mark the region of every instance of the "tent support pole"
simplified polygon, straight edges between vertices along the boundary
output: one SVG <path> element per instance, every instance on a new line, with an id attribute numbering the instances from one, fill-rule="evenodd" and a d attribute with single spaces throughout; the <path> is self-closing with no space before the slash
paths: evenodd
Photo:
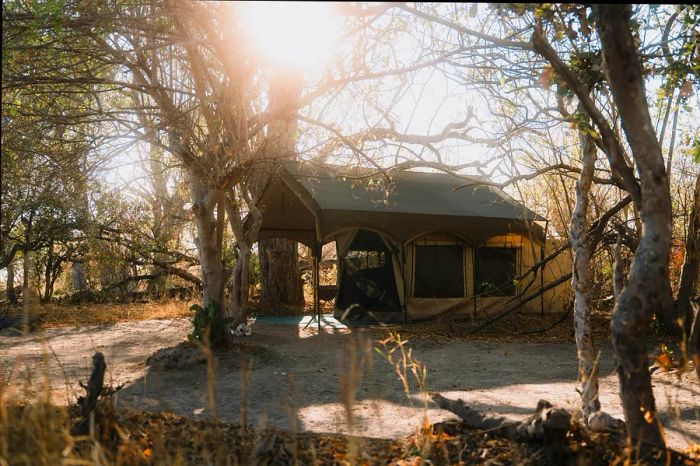
<path id="1" fill-rule="evenodd" d="M 319 332 L 321 328 L 320 299 L 319 292 L 320 272 L 319 267 L 320 260 L 319 259 L 320 253 L 319 255 L 320 250 L 319 243 L 316 241 L 313 253 L 313 290 L 314 310 L 316 315 L 318 328 Z"/>
<path id="2" fill-rule="evenodd" d="M 540 288 L 544 288 L 544 273 L 545 269 L 544 258 L 544 252 L 546 244 L 548 224 L 549 220 L 546 220 L 545 225 L 544 234 L 544 238 L 541 247 L 540 261 L 542 264 L 540 272 L 540 280 L 541 284 Z M 541 312 L 541 316 L 544 317 L 544 292 L 540 297 Z"/>
<path id="3" fill-rule="evenodd" d="M 402 242 L 400 251 L 401 255 L 400 257 L 401 269 L 401 278 L 403 282 L 403 324 L 405 325 L 407 322 L 407 286 L 405 278 L 405 246 Z"/>
<path id="4" fill-rule="evenodd" d="M 322 248 L 323 244 L 322 240 L 321 225 L 320 219 L 318 214 L 314 211 L 314 225 L 315 223 L 314 236 L 313 265 L 313 293 L 314 305 L 317 321 L 317 326 L 320 333 L 321 327 L 321 322 L 320 299 L 319 293 L 320 277 L 320 273 L 319 266 L 322 254 Z"/>
<path id="5" fill-rule="evenodd" d="M 472 245 L 471 251 L 472 249 L 472 282 L 473 304 L 473 320 L 476 321 L 477 315 L 477 304 L 476 281 L 476 247 Z"/>

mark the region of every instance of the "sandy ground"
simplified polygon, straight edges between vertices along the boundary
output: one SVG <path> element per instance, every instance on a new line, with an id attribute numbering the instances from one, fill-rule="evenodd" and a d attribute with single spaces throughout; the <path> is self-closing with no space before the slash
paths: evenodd
<path id="1" fill-rule="evenodd" d="M 353 431 L 367 436 L 392 438 L 414 432 L 426 413 L 431 423 L 454 417 L 429 402 L 427 411 L 408 367 L 410 386 L 408 396 L 394 368 L 374 348 L 379 331 L 325 329 L 321 333 L 292 326 L 256 323 L 251 337 L 242 338 L 237 348 L 218 354 L 215 363 L 216 414 L 225 421 L 238 422 L 243 414 L 249 424 L 321 432 L 348 432 L 348 414 L 342 401 L 355 397 L 352 412 Z M 101 326 L 48 329 L 41 336 L 0 337 L 0 387 L 18 395 L 50 386 L 54 402 L 72 401 L 81 391 L 76 381 L 88 379 L 92 352 L 101 350 L 107 359 L 109 384 L 127 384 L 118 396 L 121 403 L 197 417 L 212 415 L 207 399 L 209 379 L 206 364 L 196 362 L 175 370 L 154 369 L 145 364 L 145 360 L 160 348 L 173 346 L 184 339 L 191 326 L 186 319 L 140 321 Z M 427 339 L 409 342 L 413 357 L 427 366 L 426 388 L 448 397 L 461 398 L 476 408 L 517 419 L 530 413 L 540 397 L 571 410 L 577 408 L 575 344 L 567 343 L 432 342 Z M 700 440 L 700 387 L 694 375 L 656 372 L 653 377 L 656 398 L 669 443 L 677 449 Z M 600 361 L 602 406 L 610 413 L 622 418 L 610 347 L 603 347 Z M 398 350 L 391 355 L 399 359 Z"/>

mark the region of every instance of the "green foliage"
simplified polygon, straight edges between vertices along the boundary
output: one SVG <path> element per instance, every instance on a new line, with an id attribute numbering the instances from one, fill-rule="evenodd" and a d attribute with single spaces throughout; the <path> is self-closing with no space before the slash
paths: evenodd
<path id="1" fill-rule="evenodd" d="M 192 305 L 189 309 L 195 313 L 192 321 L 193 325 L 192 333 L 188 335 L 188 340 L 193 343 L 209 344 L 213 348 L 221 345 L 226 341 L 228 325 L 234 319 L 224 316 L 219 304 L 215 302 L 210 302 L 205 308 L 197 304 Z M 207 336 L 209 341 L 207 343 Z"/>
<path id="2" fill-rule="evenodd" d="M 696 138 L 694 142 L 692 147 L 690 149 L 690 153 L 692 157 L 694 162 L 700 164 L 700 138 Z"/>
<path id="3" fill-rule="evenodd" d="M 223 261 L 226 268 L 230 270 L 234 269 L 239 259 L 239 251 L 236 244 L 235 238 L 231 236 L 224 237 L 223 252 Z M 256 285 L 261 283 L 261 276 L 262 276 L 259 256 L 255 250 L 252 250 L 249 257 L 248 278 L 249 285 Z"/>

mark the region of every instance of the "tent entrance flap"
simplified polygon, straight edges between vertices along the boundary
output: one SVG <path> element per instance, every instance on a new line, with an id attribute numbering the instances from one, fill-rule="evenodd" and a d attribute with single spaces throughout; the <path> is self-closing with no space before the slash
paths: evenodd
<path id="1" fill-rule="evenodd" d="M 365 311 L 392 312 L 400 312 L 402 308 L 398 293 L 393 256 L 384 239 L 377 233 L 364 230 L 358 230 L 347 247 L 340 247 L 342 241 L 337 241 L 340 279 L 336 307 L 343 312 L 350 309 L 349 316 L 364 316 Z"/>

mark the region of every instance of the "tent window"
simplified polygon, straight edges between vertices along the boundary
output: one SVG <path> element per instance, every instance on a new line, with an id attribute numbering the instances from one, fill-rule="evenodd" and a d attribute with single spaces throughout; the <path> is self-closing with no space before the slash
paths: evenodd
<path id="1" fill-rule="evenodd" d="M 424 246 L 416 245 L 415 250 L 415 277 L 414 296 L 421 298 L 460 298 L 465 296 L 464 283 L 464 264 L 463 247 L 459 245 Z"/>
<path id="2" fill-rule="evenodd" d="M 475 285 L 477 295 L 482 296 L 491 296 L 495 297 L 504 296 L 514 296 L 516 292 L 516 287 L 514 282 L 516 275 L 516 262 L 517 248 L 482 247 L 476 250 Z"/>
<path id="3" fill-rule="evenodd" d="M 352 264 L 354 268 L 358 270 L 382 268 L 386 263 L 386 253 L 383 251 L 351 250 L 346 253 L 346 259 Z"/>

